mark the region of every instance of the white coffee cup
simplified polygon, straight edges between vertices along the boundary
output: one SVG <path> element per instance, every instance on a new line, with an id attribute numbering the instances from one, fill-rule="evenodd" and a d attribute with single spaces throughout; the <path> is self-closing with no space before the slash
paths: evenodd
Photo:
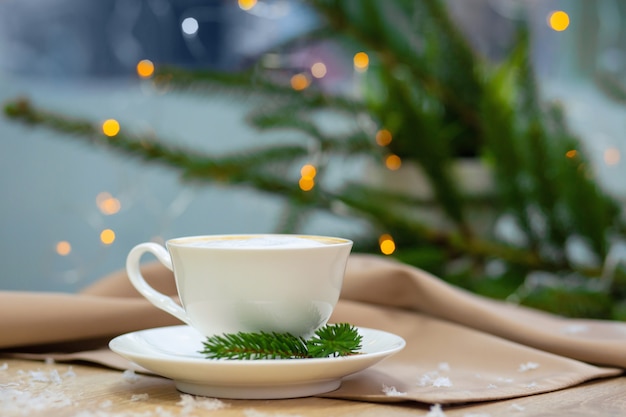
<path id="1" fill-rule="evenodd" d="M 307 338 L 318 328 L 326 324 L 339 298 L 347 261 L 353 244 L 347 239 L 332 237 L 304 235 L 263 234 L 259 235 L 211 235 L 176 238 L 166 242 L 166 248 L 159 244 L 148 242 L 137 245 L 128 254 L 126 266 L 130 281 L 141 294 L 157 307 L 169 313 L 207 336 L 240 332 L 287 332 Z M 148 284 L 140 272 L 140 259 L 147 252 L 153 254 L 162 264 L 174 272 L 177 290 L 182 307 L 170 297 L 157 291 Z"/>

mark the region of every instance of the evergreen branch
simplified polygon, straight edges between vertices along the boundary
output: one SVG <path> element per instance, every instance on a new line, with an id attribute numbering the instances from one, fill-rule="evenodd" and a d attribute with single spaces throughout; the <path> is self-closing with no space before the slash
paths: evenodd
<path id="1" fill-rule="evenodd" d="M 342 192 L 331 193 L 318 186 L 306 193 L 302 192 L 293 181 L 289 181 L 282 175 L 276 175 L 263 171 L 258 165 L 268 163 L 267 159 L 256 160 L 257 151 L 250 153 L 248 157 L 231 156 L 217 157 L 197 154 L 181 148 L 167 146 L 155 140 L 119 134 L 111 138 L 104 136 L 92 123 L 60 116 L 32 107 L 27 100 L 17 100 L 6 105 L 5 111 L 8 116 L 29 124 L 46 126 L 57 131 L 80 137 L 88 142 L 105 144 L 113 149 L 149 162 L 154 162 L 179 170 L 183 178 L 252 186 L 258 190 L 290 199 L 307 209 L 319 209 L 332 211 L 334 202 L 339 201 L 370 218 L 374 224 L 384 223 L 385 228 L 394 228 L 456 253 L 465 253 L 471 256 L 482 258 L 496 257 L 516 265 L 543 270 L 557 271 L 566 269 L 575 270 L 588 276 L 599 276 L 600 271 L 592 268 L 576 268 L 564 263 L 557 263 L 541 258 L 536 252 L 507 246 L 495 242 L 475 238 L 469 239 L 455 233 L 439 230 L 411 219 L 378 201 L 374 205 L 365 189 L 346 189 Z M 291 147 L 269 149 L 261 152 L 264 156 L 277 161 L 291 161 L 294 156 L 306 155 L 305 148 Z M 589 216 L 584 211 L 581 216 Z"/>
<path id="2" fill-rule="evenodd" d="M 360 42 L 366 47 L 376 52 L 382 64 L 388 68 L 390 73 L 404 72 L 408 71 L 429 95 L 437 98 L 444 104 L 454 110 L 462 121 L 476 129 L 481 129 L 481 123 L 477 113 L 471 103 L 464 103 L 459 101 L 457 92 L 449 88 L 436 77 L 417 53 L 416 48 L 407 41 L 413 37 L 399 35 L 390 39 L 388 33 L 395 33 L 398 27 L 411 25 L 407 23 L 403 25 L 395 21 L 391 22 L 382 21 L 380 17 L 387 13 L 379 9 L 368 14 L 368 20 L 357 18 L 362 6 L 360 2 L 356 5 L 351 2 L 343 0 L 309 0 L 314 7 L 336 31 L 352 37 Z M 373 8 L 377 8 L 382 5 L 386 7 L 395 7 L 393 2 L 367 2 Z M 371 32 L 370 28 L 378 26 L 386 31 Z M 396 17 L 407 18 L 403 13 L 396 13 Z M 467 67 L 467 72 L 474 69 Z M 422 2 L 413 2 L 417 4 Z"/>
<path id="3" fill-rule="evenodd" d="M 255 112 L 249 115 L 247 119 L 251 125 L 263 130 L 280 128 L 285 129 L 290 129 L 300 131 L 315 139 L 320 142 L 325 142 L 325 137 L 315 124 L 300 115 L 292 113 L 288 106 L 282 106 L 277 109 L 271 109 L 271 111 L 263 110 Z"/>
<path id="4" fill-rule="evenodd" d="M 556 182 L 558 183 L 563 205 L 562 212 L 566 209 L 562 216 L 569 220 L 568 225 L 572 232 L 586 238 L 597 255 L 603 258 L 607 255 L 609 249 L 608 234 L 612 231 L 619 231 L 623 224 L 620 218 L 621 209 L 617 202 L 611 199 L 592 178 L 588 171 L 589 162 L 581 152 L 577 151 L 575 156 L 571 158 L 561 158 L 558 164 L 554 164 L 558 170 Z M 576 138 L 566 127 L 562 110 L 557 106 L 552 106 L 547 113 L 551 126 L 551 132 L 556 142 L 561 146 L 559 154 L 575 150 L 580 146 Z"/>
<path id="5" fill-rule="evenodd" d="M 389 101 L 398 104 L 398 109 L 395 113 L 397 119 L 404 121 L 394 126 L 391 121 L 387 121 L 389 112 L 383 108 L 381 112 L 381 118 L 394 133 L 395 138 L 388 148 L 404 159 L 413 159 L 421 165 L 432 184 L 434 192 L 444 212 L 457 226 L 464 233 L 471 234 L 466 222 L 464 209 L 458 188 L 451 175 L 449 168 L 453 156 L 448 145 L 447 131 L 443 126 L 441 115 L 425 112 L 423 100 L 404 86 L 396 77 L 384 71 L 384 75 L 388 90 Z M 410 124 L 405 122 L 411 120 Z"/>
<path id="6" fill-rule="evenodd" d="M 199 93 L 207 90 L 214 93 L 238 94 L 243 97 L 250 97 L 259 96 L 265 99 L 286 100 L 290 101 L 295 108 L 303 108 L 312 109 L 328 108 L 354 115 L 367 110 L 363 103 L 346 97 L 328 94 L 312 89 L 301 91 L 296 91 L 286 82 L 281 83 L 267 79 L 259 70 L 255 71 L 251 70 L 236 73 L 228 73 L 206 70 L 185 70 L 173 67 L 162 67 L 157 69 L 154 79 L 156 85 L 165 86 L 169 88 Z"/>
<path id="7" fill-rule="evenodd" d="M 250 333 L 239 332 L 235 334 L 227 334 L 208 337 L 203 343 L 204 348 L 200 352 L 208 358 L 219 359 L 242 359 L 246 360 L 257 359 L 275 359 L 304 358 L 308 357 L 307 347 L 305 340 L 287 333 L 266 332 Z"/>
<path id="8" fill-rule="evenodd" d="M 307 349 L 310 356 L 319 358 L 345 356 L 355 354 L 361 349 L 362 337 L 354 327 L 347 323 L 340 323 L 335 325 L 325 326 L 317 330 L 312 338 L 306 341 Z"/>
<path id="9" fill-rule="evenodd" d="M 266 108 L 260 109 L 249 114 L 247 119 L 251 125 L 261 130 L 265 130 L 286 129 L 301 132 L 315 140 L 320 144 L 320 151 L 331 151 L 340 154 L 354 155 L 358 153 L 377 154 L 381 154 L 381 148 L 375 145 L 373 138 L 361 130 L 353 131 L 344 135 L 335 136 L 331 136 L 319 129 L 317 125 L 306 117 L 298 113 L 293 113 L 293 108 L 290 104 L 268 109 Z"/>
<path id="10" fill-rule="evenodd" d="M 275 146 L 264 149 L 251 149 L 231 155 L 213 156 L 192 151 L 183 147 L 166 145 L 165 141 L 158 141 L 152 138 L 124 133 L 123 131 L 112 137 L 105 136 L 94 123 L 81 119 L 65 117 L 32 106 L 28 100 L 20 99 L 5 105 L 5 113 L 10 117 L 32 125 L 45 126 L 53 130 L 80 138 L 91 143 L 103 144 L 119 152 L 180 170 L 183 178 L 190 180 L 210 180 L 237 183 L 249 181 L 251 176 L 259 171 L 261 166 L 269 163 L 286 162 L 292 163 L 294 159 L 308 155 L 306 147 L 294 145 Z M 258 179 L 259 184 L 268 183 L 273 181 Z"/>
<path id="11" fill-rule="evenodd" d="M 492 163 L 501 205 L 513 214 L 528 239 L 528 246 L 534 251 L 538 250 L 540 238 L 532 226 L 527 209 L 529 204 L 527 189 L 523 183 L 525 176 L 519 174 L 524 172 L 522 157 L 518 148 L 524 146 L 525 142 L 519 139 L 519 131 L 515 112 L 512 103 L 516 97 L 516 93 L 514 89 L 515 82 L 512 78 L 518 66 L 523 65 L 524 53 L 518 45 L 506 61 L 490 75 L 490 82 L 486 83 L 483 98 L 480 104 L 480 111 L 489 122 L 483 131 L 486 154 Z"/>
<path id="12" fill-rule="evenodd" d="M 560 160 L 564 159 L 565 152 L 556 152 L 556 161 L 554 149 L 559 145 L 554 140 L 550 141 L 546 128 L 535 73 L 530 61 L 530 33 L 526 24 L 520 23 L 517 34 L 517 42 L 514 54 L 517 68 L 514 85 L 518 96 L 510 103 L 511 107 L 517 110 L 515 119 L 521 130 L 518 140 L 522 141 L 518 147 L 522 163 L 518 175 L 527 175 L 531 180 L 532 184 L 526 187 L 529 201 L 536 201 L 541 214 L 547 218 L 545 236 L 550 243 L 557 247 L 563 247 L 568 236 L 571 232 L 570 228 L 565 224 L 558 209 L 559 202 L 558 183 L 554 181 Z M 561 252 L 556 256 L 565 257 L 565 253 Z"/>
<path id="13" fill-rule="evenodd" d="M 439 0 L 424 0 L 424 3 L 429 12 L 429 16 L 435 21 L 440 34 L 445 40 L 444 50 L 447 57 L 453 58 L 456 62 L 455 66 L 459 68 L 471 69 L 476 67 L 476 57 L 473 50 L 466 40 L 466 37 L 460 32 L 458 23 L 453 22 L 443 3 Z M 464 81 L 471 80 L 470 87 L 479 87 L 479 82 L 475 79 L 476 75 L 471 71 L 462 71 L 465 76 Z M 405 2 L 414 3 L 412 0 L 404 0 Z"/>
<path id="14" fill-rule="evenodd" d="M 576 267 L 565 260 L 557 261 L 542 256 L 538 251 L 515 247 L 488 239 L 476 237 L 468 238 L 453 231 L 436 228 L 405 215 L 397 207 L 390 204 L 383 204 L 379 201 L 374 201 L 366 196 L 351 189 L 338 194 L 333 197 L 371 220 L 373 224 L 379 225 L 386 230 L 400 230 L 416 239 L 420 238 L 427 243 L 446 249 L 450 253 L 457 254 L 461 253 L 477 259 L 486 259 L 493 258 L 500 259 L 511 264 L 530 269 L 556 272 L 561 271 L 574 271 L 589 277 L 598 277 L 601 273 L 600 268 L 588 267 Z"/>
<path id="15" fill-rule="evenodd" d="M 339 136 L 327 136 L 324 150 L 334 150 L 339 153 L 343 153 L 347 155 L 368 154 L 378 156 L 380 156 L 382 150 L 379 146 L 375 145 L 370 135 L 362 131 L 355 131 Z"/>
<path id="16" fill-rule="evenodd" d="M 316 331 L 314 336 L 307 340 L 288 333 L 266 332 L 241 332 L 207 337 L 203 344 L 203 348 L 200 352 L 208 358 L 215 359 L 234 359 L 245 360 L 323 358 L 352 355 L 357 353 L 361 347 L 362 337 L 356 328 L 346 323 L 340 323 L 332 325 L 326 325 Z"/>

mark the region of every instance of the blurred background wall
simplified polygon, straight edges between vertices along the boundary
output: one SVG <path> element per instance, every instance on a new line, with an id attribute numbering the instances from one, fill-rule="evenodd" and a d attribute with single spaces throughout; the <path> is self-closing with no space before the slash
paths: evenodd
<path id="1" fill-rule="evenodd" d="M 139 131 L 156 133 L 177 143 L 212 152 L 227 152 L 289 137 L 252 131 L 243 120 L 247 106 L 224 94 L 207 98 L 156 91 L 136 76 L 136 64 L 144 58 L 160 64 L 239 70 L 272 46 L 315 25 L 315 19 L 299 1 L 260 1 L 246 11 L 234 0 L 102 0 L 94 3 L 75 0 L 6 0 L 0 3 L 0 101 L 26 96 L 38 105 L 96 121 L 112 118 Z M 107 273 L 122 268 L 129 248 L 140 242 L 193 234 L 272 232 L 282 209 L 279 200 L 249 190 L 212 186 L 182 185 L 173 171 L 150 165 L 41 129 L 35 129 L 0 118 L 0 238 L 0 289 L 19 290 L 74 291 Z M 623 78 L 626 66 L 625 28 L 626 4 L 620 0 L 448 0 L 471 42 L 493 60 L 503 55 L 521 8 L 528 13 L 533 31 L 534 58 L 545 96 L 563 101 L 572 124 L 590 150 L 594 169 L 608 191 L 621 198 L 626 196 L 625 170 L 622 156 L 626 150 L 624 109 L 599 89 L 594 81 L 599 70 Z M 314 218 L 306 231 L 321 234 L 348 235 L 360 226 L 333 218 Z M 559 9 L 570 14 L 571 26 L 556 35 L 545 20 L 551 11 Z M 349 77 L 338 64 L 333 85 L 339 88 Z"/>

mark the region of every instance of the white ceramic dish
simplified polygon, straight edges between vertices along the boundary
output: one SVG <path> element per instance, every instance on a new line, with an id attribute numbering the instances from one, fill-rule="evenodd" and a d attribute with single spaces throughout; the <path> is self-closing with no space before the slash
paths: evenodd
<path id="1" fill-rule="evenodd" d="M 367 368 L 404 348 L 406 342 L 401 337 L 383 331 L 366 328 L 357 328 L 363 338 L 361 354 L 343 357 L 330 358 L 267 360 L 232 360 L 206 359 L 198 351 L 202 349 L 202 342 L 206 338 L 187 325 L 151 329 L 134 332 L 119 336 L 110 341 L 109 346 L 116 353 L 157 374 L 174 380 L 177 389 L 186 393 L 211 397 L 239 399 L 272 399 L 310 396 L 332 391 L 340 386 L 342 378 Z"/>

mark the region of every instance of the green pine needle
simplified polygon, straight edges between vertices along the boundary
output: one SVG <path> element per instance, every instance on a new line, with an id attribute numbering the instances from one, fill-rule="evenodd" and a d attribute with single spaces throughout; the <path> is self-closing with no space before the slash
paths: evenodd
<path id="1" fill-rule="evenodd" d="M 346 323 L 327 325 L 317 330 L 312 338 L 306 340 L 288 333 L 264 332 L 240 332 L 207 337 L 203 343 L 204 349 L 200 351 L 205 357 L 215 359 L 241 359 L 245 360 L 266 359 L 295 359 L 336 357 L 357 354 L 361 347 L 362 337 L 356 328 Z"/>
<path id="2" fill-rule="evenodd" d="M 318 358 L 344 356 L 354 354 L 361 348 L 362 337 L 354 327 L 346 323 L 341 323 L 334 325 L 327 325 L 317 330 L 312 338 L 306 341 L 307 350 L 310 356 Z"/>

